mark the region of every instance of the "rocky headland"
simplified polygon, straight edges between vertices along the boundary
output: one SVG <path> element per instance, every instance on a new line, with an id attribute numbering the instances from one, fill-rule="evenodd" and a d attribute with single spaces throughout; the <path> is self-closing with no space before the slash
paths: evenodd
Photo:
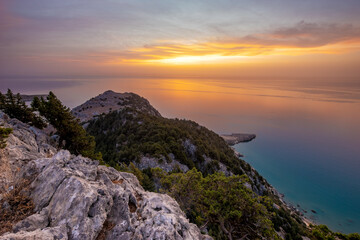
<path id="1" fill-rule="evenodd" d="M 237 133 L 233 133 L 229 135 L 223 134 L 224 135 L 220 135 L 228 144 L 232 146 L 242 142 L 249 142 L 256 138 L 256 136 L 255 134 Z"/>

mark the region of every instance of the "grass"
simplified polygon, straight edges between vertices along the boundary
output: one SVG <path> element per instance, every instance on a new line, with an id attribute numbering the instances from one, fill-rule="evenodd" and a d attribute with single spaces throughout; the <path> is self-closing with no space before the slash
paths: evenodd
<path id="1" fill-rule="evenodd" d="M 12 230 L 13 226 L 18 222 L 33 214 L 34 212 L 34 204 L 31 199 L 31 198 L 23 194 L 24 190 L 29 188 L 30 181 L 23 180 L 16 184 L 12 190 L 4 194 L 0 202 L 0 235 L 1 235 Z"/>

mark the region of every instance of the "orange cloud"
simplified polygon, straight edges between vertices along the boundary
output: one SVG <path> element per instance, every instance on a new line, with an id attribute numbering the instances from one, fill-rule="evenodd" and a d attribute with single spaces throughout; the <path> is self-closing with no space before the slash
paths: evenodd
<path id="1" fill-rule="evenodd" d="M 117 56 L 108 62 L 112 64 L 121 63 L 181 64 L 218 63 L 224 63 L 240 61 L 249 61 L 267 56 L 278 55 L 284 55 L 289 56 L 311 54 L 337 54 L 360 49 L 360 29 L 350 24 L 343 25 L 335 24 L 322 24 L 301 22 L 292 27 L 277 29 L 267 33 L 249 35 L 244 37 L 205 42 L 190 43 L 168 42 L 163 41 L 158 43 L 118 53 Z"/>
<path id="2" fill-rule="evenodd" d="M 291 56 L 311 54 L 337 54 L 360 49 L 360 45 L 358 41 L 353 42 L 344 42 L 316 47 L 302 47 L 280 46 L 271 46 L 251 44 L 233 43 L 210 43 L 188 44 L 176 44 L 154 45 L 136 49 L 116 54 L 110 54 L 117 56 L 109 60 L 108 63 L 152 63 L 175 64 L 210 63 L 216 63 L 220 62 L 224 63 L 240 61 L 249 61 L 258 59 L 267 56 L 282 55 Z"/>

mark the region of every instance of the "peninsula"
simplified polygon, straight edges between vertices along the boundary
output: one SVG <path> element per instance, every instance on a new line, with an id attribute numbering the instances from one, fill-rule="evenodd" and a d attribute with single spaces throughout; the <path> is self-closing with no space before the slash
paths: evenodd
<path id="1" fill-rule="evenodd" d="M 233 133 L 229 135 L 224 134 L 219 136 L 221 136 L 230 146 L 232 146 L 239 143 L 244 142 L 249 142 L 256 138 L 256 136 L 255 134 L 237 133 Z"/>

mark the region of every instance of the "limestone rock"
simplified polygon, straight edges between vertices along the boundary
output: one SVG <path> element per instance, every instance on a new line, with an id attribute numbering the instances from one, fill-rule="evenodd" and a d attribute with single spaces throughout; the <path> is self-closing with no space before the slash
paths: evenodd
<path id="1" fill-rule="evenodd" d="M 167 195 L 144 191 L 135 176 L 129 173 L 119 172 L 112 168 L 98 165 L 98 162 L 79 156 L 70 155 L 68 151 L 62 150 L 51 158 L 40 158 L 29 162 L 18 175 L 19 178 L 32 179 L 29 193 L 35 205 L 35 213 L 14 225 L 12 233 L 7 233 L 0 237 L 0 240 L 11 239 L 77 239 L 82 240 L 95 239 L 100 235 L 107 239 L 212 239 L 202 234 L 197 226 L 188 221 L 176 201 Z"/>
<path id="2" fill-rule="evenodd" d="M 0 124 L 13 129 L 13 133 L 8 138 L 6 148 L 0 151 L 0 169 L 2 173 L 0 179 L 0 198 L 2 193 L 10 190 L 14 183 L 26 180 L 30 185 L 22 192 L 31 198 L 35 206 L 33 214 L 13 225 L 13 230 L 0 236 L 0 240 L 11 239 L 17 240 L 28 239 L 74 239 L 79 240 L 98 239 L 212 239 L 202 234 L 196 225 L 189 223 L 176 201 L 167 195 L 147 192 L 142 188 L 137 179 L 133 174 L 121 172 L 109 167 L 99 165 L 98 162 L 81 156 L 75 156 L 64 150 L 57 152 L 55 148 L 49 144 L 51 140 L 45 132 L 11 118 L 0 112 Z"/>
<path id="3" fill-rule="evenodd" d="M 139 161 L 133 161 L 133 162 L 136 166 L 138 168 L 141 170 L 149 168 L 155 168 L 157 167 L 162 169 L 167 172 L 173 171 L 174 170 L 179 169 L 183 172 L 187 172 L 190 168 L 184 164 L 183 164 L 176 160 L 173 154 L 169 154 L 170 159 L 169 163 L 164 157 L 161 159 L 150 157 L 145 156 L 141 157 Z"/>
<path id="4" fill-rule="evenodd" d="M 56 152 L 55 148 L 49 144 L 50 140 L 49 136 L 42 131 L 36 128 L 23 123 L 16 119 L 10 119 L 7 115 L 0 111 L 0 126 L 13 129 L 13 133 L 8 136 L 6 149 L 0 149 L 0 169 L 1 173 L 0 178 L 0 193 L 7 191 L 9 187 L 11 187 L 16 175 L 20 169 L 30 161 L 35 159 L 53 156 Z"/>
<path id="5" fill-rule="evenodd" d="M 64 225 L 62 226 L 56 227 L 52 227 L 41 229 L 37 229 L 33 231 L 28 232 L 26 231 L 21 231 L 17 233 L 9 233 L 2 236 L 0 236 L 0 240 L 48 240 L 52 239 L 61 240 L 67 240 L 69 239 L 66 233 L 66 226 Z"/>

